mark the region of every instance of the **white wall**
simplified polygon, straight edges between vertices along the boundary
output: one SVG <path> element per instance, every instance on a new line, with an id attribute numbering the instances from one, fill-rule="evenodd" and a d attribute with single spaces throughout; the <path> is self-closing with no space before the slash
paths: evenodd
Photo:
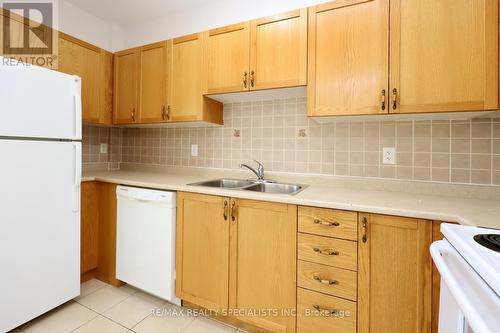
<path id="1" fill-rule="evenodd" d="M 178 12 L 154 21 L 128 26 L 124 28 L 124 39 L 123 48 L 127 48 L 181 36 L 192 33 L 199 32 L 226 25 L 275 14 L 294 9 L 306 7 L 327 1 L 323 0 L 214 0 L 206 2 L 204 5 L 199 5 L 191 9 Z"/>
<path id="2" fill-rule="evenodd" d="M 123 43 L 124 37 L 123 32 L 123 28 L 115 24 L 108 22 L 89 13 L 70 3 L 63 0 L 59 0 L 59 30 L 80 39 L 109 51 L 115 51 L 123 48 Z"/>

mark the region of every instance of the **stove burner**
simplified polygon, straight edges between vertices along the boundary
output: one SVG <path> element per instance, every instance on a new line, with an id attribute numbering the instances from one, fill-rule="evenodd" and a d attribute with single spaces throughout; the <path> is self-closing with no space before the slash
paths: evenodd
<path id="1" fill-rule="evenodd" d="M 486 247 L 494 251 L 499 252 L 500 252 L 500 234 L 479 234 L 474 236 L 474 240 L 481 245 Z"/>

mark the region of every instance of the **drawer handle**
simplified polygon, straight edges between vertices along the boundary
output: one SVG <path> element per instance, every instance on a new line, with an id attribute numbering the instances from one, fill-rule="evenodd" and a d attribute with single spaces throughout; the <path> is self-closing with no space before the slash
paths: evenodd
<path id="1" fill-rule="evenodd" d="M 314 223 L 317 224 L 323 225 L 326 226 L 333 226 L 335 227 L 340 226 L 340 223 L 336 222 L 323 221 L 319 219 L 314 219 Z"/>
<path id="2" fill-rule="evenodd" d="M 339 255 L 339 252 L 331 249 L 321 249 L 316 247 L 312 249 L 314 250 L 313 251 L 321 254 L 328 255 Z"/>
<path id="3" fill-rule="evenodd" d="M 327 309 L 320 307 L 322 306 L 317 305 L 313 305 L 313 308 L 318 311 L 321 312 L 323 312 L 332 315 L 336 315 L 339 311 L 336 309 Z"/>
<path id="4" fill-rule="evenodd" d="M 333 280 L 321 279 L 321 277 L 316 275 L 312 278 L 316 281 L 326 285 L 337 285 L 340 283 L 336 280 Z"/>

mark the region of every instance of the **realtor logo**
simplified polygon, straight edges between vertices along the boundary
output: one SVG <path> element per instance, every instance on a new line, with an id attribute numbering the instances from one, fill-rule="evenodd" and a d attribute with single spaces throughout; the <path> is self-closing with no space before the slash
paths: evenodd
<path id="1" fill-rule="evenodd" d="M 11 1 L 0 1 L 0 6 L 2 7 L 1 24 L 1 38 L 0 55 L 15 61 L 56 69 L 57 65 L 58 43 L 57 32 L 57 0 L 51 0 Z"/>

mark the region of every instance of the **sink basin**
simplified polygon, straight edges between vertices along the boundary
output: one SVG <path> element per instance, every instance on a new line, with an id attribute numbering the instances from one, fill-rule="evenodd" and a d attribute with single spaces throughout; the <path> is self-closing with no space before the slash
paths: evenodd
<path id="1" fill-rule="evenodd" d="M 281 194 L 288 194 L 292 195 L 296 194 L 301 191 L 306 187 L 302 185 L 291 184 L 275 183 L 258 183 L 244 188 L 244 190 L 258 192 L 266 193 Z"/>
<path id="2" fill-rule="evenodd" d="M 254 182 L 246 180 L 232 179 L 217 179 L 215 180 L 205 181 L 196 183 L 188 184 L 188 185 L 209 187 L 220 188 L 235 189 L 245 187 L 254 184 Z"/>

